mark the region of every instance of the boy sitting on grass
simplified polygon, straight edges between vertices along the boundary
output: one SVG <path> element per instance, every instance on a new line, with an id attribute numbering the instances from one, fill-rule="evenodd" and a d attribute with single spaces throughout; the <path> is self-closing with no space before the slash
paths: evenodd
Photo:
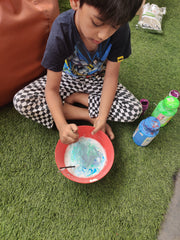
<path id="1" fill-rule="evenodd" d="M 100 130 L 106 131 L 110 138 L 114 139 L 114 134 L 110 126 L 106 123 L 107 120 L 125 122 L 131 122 L 137 119 L 140 115 L 142 111 L 142 107 L 139 101 L 122 84 L 118 83 L 118 79 L 120 66 L 120 62 L 131 54 L 130 35 L 130 31 L 128 23 L 135 15 L 142 3 L 142 0 L 70 0 L 71 9 L 59 15 L 54 22 L 51 30 L 42 62 L 42 64 L 47 70 L 47 74 L 31 83 L 14 96 L 14 106 L 20 113 L 50 128 L 52 128 L 54 121 L 59 132 L 61 142 L 68 144 L 78 141 L 78 128 L 76 124 L 67 122 L 67 120 L 88 120 L 94 127 L 93 134 Z M 75 103 L 79 103 L 85 107 L 76 106 Z"/>

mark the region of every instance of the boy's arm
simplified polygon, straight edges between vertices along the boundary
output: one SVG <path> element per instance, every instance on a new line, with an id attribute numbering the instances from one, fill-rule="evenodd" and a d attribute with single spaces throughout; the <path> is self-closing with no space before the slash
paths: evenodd
<path id="1" fill-rule="evenodd" d="M 103 86 L 102 92 L 100 105 L 99 110 L 99 114 L 97 118 L 94 123 L 94 126 L 95 128 L 92 133 L 95 134 L 97 131 L 102 130 L 104 131 L 108 115 L 114 99 L 116 93 L 118 81 L 119 72 L 120 66 L 120 62 L 113 62 L 108 60 L 107 62 L 106 69 Z"/>
<path id="2" fill-rule="evenodd" d="M 77 141 L 78 138 L 77 127 L 75 124 L 68 124 L 64 116 L 63 111 L 63 105 L 59 92 L 60 83 L 62 74 L 62 72 L 56 72 L 49 70 L 47 70 L 47 79 L 45 91 L 46 101 L 48 105 L 50 111 L 55 122 L 57 128 L 59 132 L 60 138 L 63 143 L 68 144 Z"/>

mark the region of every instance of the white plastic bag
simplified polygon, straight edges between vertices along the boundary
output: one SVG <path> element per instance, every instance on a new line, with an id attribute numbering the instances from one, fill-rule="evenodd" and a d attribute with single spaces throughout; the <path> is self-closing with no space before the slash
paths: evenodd
<path id="1" fill-rule="evenodd" d="M 148 3 L 143 6 L 143 10 L 142 15 L 137 24 L 136 27 L 139 28 L 146 30 L 150 32 L 160 33 L 164 32 L 162 30 L 162 19 L 164 14 L 165 16 L 166 12 L 166 7 L 162 7 L 160 8 L 155 4 L 151 4 L 151 5 Z"/>

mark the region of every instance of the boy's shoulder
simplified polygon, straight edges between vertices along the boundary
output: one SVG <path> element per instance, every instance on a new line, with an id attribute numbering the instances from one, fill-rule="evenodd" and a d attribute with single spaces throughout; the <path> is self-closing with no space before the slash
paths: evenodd
<path id="1" fill-rule="evenodd" d="M 54 22 L 57 24 L 69 24 L 73 22 L 75 11 L 72 9 L 70 9 L 64 12 L 59 14 L 55 20 Z"/>
<path id="2" fill-rule="evenodd" d="M 72 41 L 72 37 L 75 38 L 76 38 L 76 28 L 74 20 L 74 16 L 75 12 L 73 9 L 70 9 L 58 15 L 58 16 L 53 23 L 51 31 L 54 36 L 59 36 L 62 40 L 64 36 L 65 38 L 69 39 L 69 37 Z"/>
<path id="3" fill-rule="evenodd" d="M 113 43 L 118 41 L 118 44 L 123 44 L 124 46 L 124 42 L 128 41 L 128 40 L 130 37 L 130 30 L 129 23 L 127 23 L 122 26 L 113 34 L 111 38 L 111 42 Z"/>
<path id="4" fill-rule="evenodd" d="M 129 34 L 130 30 L 129 23 L 127 23 L 122 26 L 117 30 L 115 35 L 121 35 L 122 37 L 123 34 L 127 35 L 125 34 Z"/>

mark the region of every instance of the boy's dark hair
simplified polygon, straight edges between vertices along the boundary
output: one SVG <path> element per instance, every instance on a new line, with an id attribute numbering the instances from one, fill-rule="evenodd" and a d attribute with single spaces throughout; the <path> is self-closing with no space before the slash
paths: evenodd
<path id="1" fill-rule="evenodd" d="M 98 9 L 103 20 L 104 21 L 114 25 L 121 25 L 126 23 L 129 21 L 133 18 L 140 7 L 143 1 L 144 0 L 80 0 L 80 7 L 82 7 L 84 3 L 85 3 Z"/>

